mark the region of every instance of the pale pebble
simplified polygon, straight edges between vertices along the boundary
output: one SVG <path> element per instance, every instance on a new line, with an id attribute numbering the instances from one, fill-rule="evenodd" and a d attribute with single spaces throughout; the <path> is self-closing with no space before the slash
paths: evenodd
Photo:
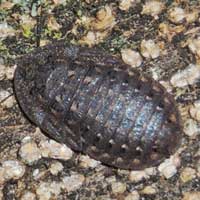
<path id="1" fill-rule="evenodd" d="M 21 146 L 19 152 L 20 157 L 21 155 L 22 160 L 28 164 L 30 164 L 30 165 L 42 158 L 40 150 L 37 145 L 34 141 L 31 140 L 27 142 L 23 142 Z"/>
<path id="2" fill-rule="evenodd" d="M 200 101 L 198 100 L 199 101 L 195 101 L 194 103 L 190 108 L 189 112 L 191 117 L 195 120 L 199 122 L 200 122 Z"/>
<path id="3" fill-rule="evenodd" d="M 7 160 L 3 162 L 2 163 L 2 168 L 4 169 L 4 173 L 3 176 L 6 180 L 15 179 L 15 180 L 19 179 L 24 175 L 25 171 L 25 166 L 23 164 L 16 160 Z"/>
<path id="4" fill-rule="evenodd" d="M 48 172 L 49 171 L 45 169 L 39 170 L 38 168 L 33 171 L 33 176 L 34 180 L 40 180 L 46 176 Z"/>
<path id="5" fill-rule="evenodd" d="M 16 102 L 16 97 L 15 99 L 14 95 L 10 96 L 6 99 L 6 100 L 2 102 L 2 106 L 6 108 L 12 108 Z"/>
<path id="6" fill-rule="evenodd" d="M 146 58 L 150 58 L 154 59 L 158 57 L 159 57 L 160 53 L 160 48 L 158 44 L 157 44 L 152 40 L 142 40 L 141 45 L 141 54 Z"/>
<path id="7" fill-rule="evenodd" d="M 158 15 L 162 12 L 165 7 L 165 6 L 164 2 L 159 1 L 155 0 L 149 0 L 151 1 L 147 1 L 143 6 L 142 14 L 150 15 L 156 19 L 158 19 Z"/>
<path id="8" fill-rule="evenodd" d="M 6 91 L 8 90 L 1 89 L 0 94 L 0 102 L 3 101 L 10 96 L 10 92 Z"/>
<path id="9" fill-rule="evenodd" d="M 120 0 L 119 5 L 120 10 L 127 11 L 128 11 L 131 6 L 135 3 L 138 3 L 138 0 Z"/>
<path id="10" fill-rule="evenodd" d="M 121 194 L 125 192 L 126 190 L 126 184 L 124 183 L 118 182 L 114 182 L 111 184 L 112 192 L 115 194 Z"/>
<path id="11" fill-rule="evenodd" d="M 70 176 L 67 176 L 63 177 L 62 182 L 62 188 L 67 191 L 69 192 L 74 191 L 80 188 L 83 184 L 85 180 L 85 177 L 83 175 L 79 174 L 74 174 Z"/>
<path id="12" fill-rule="evenodd" d="M 91 158 L 87 155 L 81 155 L 79 159 L 80 163 L 80 166 L 84 168 L 89 168 L 87 167 L 94 168 L 95 168 L 99 165 L 100 165 L 101 162 L 99 161 L 97 161 Z"/>
<path id="13" fill-rule="evenodd" d="M 196 170 L 190 167 L 185 167 L 187 168 L 184 168 L 180 175 L 180 178 L 183 183 L 185 183 L 192 180 L 192 179 L 196 178 Z"/>
<path id="14" fill-rule="evenodd" d="M 183 196 L 182 200 L 199 200 L 200 198 L 200 191 L 195 191 L 197 192 L 193 191 L 188 192 L 184 193 L 184 198 Z"/>
<path id="15" fill-rule="evenodd" d="M 113 11 L 111 6 L 107 5 L 106 6 L 100 9 L 96 14 L 96 18 L 93 20 L 92 21 L 90 25 L 91 25 L 91 27 L 95 30 L 99 30 L 97 31 L 101 30 L 101 31 L 106 29 L 110 29 L 109 30 L 113 28 L 116 23 L 115 18 L 114 14 L 113 16 Z"/>
<path id="16" fill-rule="evenodd" d="M 106 31 L 102 32 L 98 31 L 94 32 L 95 31 L 89 31 L 86 35 L 82 37 L 79 41 L 80 44 L 86 44 L 90 47 L 91 47 L 96 44 L 100 43 L 107 35 L 107 32 Z"/>
<path id="17" fill-rule="evenodd" d="M 158 166 L 158 169 L 161 175 L 162 175 L 167 179 L 168 179 L 174 176 L 177 172 L 177 167 L 181 166 L 180 165 L 180 158 L 177 156 L 172 156 L 168 159 L 167 159 L 162 163 Z"/>
<path id="18" fill-rule="evenodd" d="M 142 64 L 142 60 L 143 61 L 141 56 L 140 56 L 139 52 L 133 51 L 135 50 L 127 49 L 122 49 L 121 51 L 121 55 L 123 60 L 126 64 L 131 65 L 133 67 L 138 67 Z"/>
<path id="19" fill-rule="evenodd" d="M 200 37 L 199 37 L 195 39 L 189 39 L 188 42 L 188 46 L 190 50 L 193 54 L 196 54 L 199 58 L 200 56 Z"/>
<path id="20" fill-rule="evenodd" d="M 183 130 L 186 135 L 193 139 L 196 138 L 197 134 L 200 132 L 200 128 L 198 126 L 197 122 L 195 120 L 191 119 L 187 119 L 184 124 L 184 126 Z"/>
<path id="21" fill-rule="evenodd" d="M 158 190 L 155 186 L 149 185 L 151 186 L 145 186 L 143 190 L 141 190 L 141 193 L 144 194 L 150 195 L 155 194 L 159 191 Z"/>
<path id="22" fill-rule="evenodd" d="M 13 65 L 15 66 L 10 66 L 6 67 L 5 71 L 6 77 L 8 80 L 12 80 L 14 76 L 15 68 L 16 70 L 17 65 Z"/>
<path id="23" fill-rule="evenodd" d="M 140 198 L 140 196 L 138 192 L 137 191 L 133 191 L 125 197 L 125 200 L 139 200 Z"/>
<path id="24" fill-rule="evenodd" d="M 106 178 L 106 182 L 108 183 L 112 183 L 111 184 L 115 182 L 116 182 L 116 177 L 114 176 L 110 176 Z"/>
<path id="25" fill-rule="evenodd" d="M 58 162 L 55 162 L 51 164 L 49 169 L 52 175 L 56 175 L 63 170 L 64 166 L 61 164 L 63 163 L 61 163 L 57 161 Z"/>
<path id="26" fill-rule="evenodd" d="M 179 7 L 174 7 L 170 9 L 168 15 L 169 13 L 168 19 L 169 17 L 169 20 L 175 23 L 182 23 L 186 15 L 185 10 Z"/>
<path id="27" fill-rule="evenodd" d="M 52 183 L 46 182 L 41 182 L 36 190 L 36 193 L 39 200 L 49 200 L 53 197 L 57 197 L 60 194 L 61 190 L 61 183 L 59 182 L 50 182 Z"/>
<path id="28" fill-rule="evenodd" d="M 38 168 L 33 170 L 33 174 L 32 174 L 35 180 L 36 179 L 37 179 L 38 174 L 39 176 L 40 170 Z"/>
<path id="29" fill-rule="evenodd" d="M 26 192 L 22 195 L 21 200 L 35 200 L 36 199 L 36 195 L 33 193 L 29 191 L 24 191 Z"/>
<path id="30" fill-rule="evenodd" d="M 129 175 L 129 180 L 133 182 L 137 182 L 141 181 L 145 179 L 149 179 L 151 177 L 144 171 L 131 171 Z"/>
<path id="31" fill-rule="evenodd" d="M 0 80 L 3 80 L 5 78 L 9 80 L 12 80 L 14 76 L 14 72 L 16 68 L 16 65 L 12 66 L 5 66 L 4 63 L 3 58 L 2 61 L 0 57 Z"/>
<path id="32" fill-rule="evenodd" d="M 40 142 L 40 150 L 43 157 L 48 157 L 56 159 L 68 160 L 72 158 L 73 153 L 71 149 L 68 148 L 65 144 L 61 144 L 56 142 L 53 140 L 47 140 L 49 141 L 44 141 Z"/>
<path id="33" fill-rule="evenodd" d="M 196 83 L 200 78 L 200 67 L 199 65 L 191 64 L 183 70 L 179 71 L 172 76 L 170 81 L 173 86 L 176 87 L 184 87 L 188 85 L 192 85 Z"/>
<path id="34" fill-rule="evenodd" d="M 150 176 L 156 175 L 157 173 L 157 171 L 155 167 L 152 167 L 144 169 L 145 173 Z"/>

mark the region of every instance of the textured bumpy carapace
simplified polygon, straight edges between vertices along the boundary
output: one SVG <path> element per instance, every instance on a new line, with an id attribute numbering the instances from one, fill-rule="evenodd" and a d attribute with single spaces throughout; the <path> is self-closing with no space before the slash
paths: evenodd
<path id="1" fill-rule="evenodd" d="M 95 49 L 67 45 L 60 42 L 55 44 L 40 48 L 33 52 L 23 57 L 19 60 L 14 79 L 15 92 L 19 103 L 22 109 L 30 120 L 38 126 L 51 137 L 60 142 L 66 144 L 75 151 L 79 151 L 89 155 L 93 158 L 111 166 L 126 169 L 139 169 L 155 165 L 159 163 L 175 151 L 180 141 L 182 131 L 179 114 L 174 99 L 159 83 L 148 77 L 141 75 L 138 71 L 130 70 L 130 67 L 115 57 Z"/>

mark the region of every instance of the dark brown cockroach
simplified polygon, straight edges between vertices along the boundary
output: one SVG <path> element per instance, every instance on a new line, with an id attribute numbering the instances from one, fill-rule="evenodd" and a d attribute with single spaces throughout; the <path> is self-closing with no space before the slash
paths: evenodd
<path id="1" fill-rule="evenodd" d="M 141 75 L 138 71 L 132 70 L 130 72 L 130 67 L 118 59 L 95 49 L 67 45 L 60 43 L 37 49 L 36 51 L 21 58 L 15 73 L 14 82 L 16 95 L 20 105 L 27 117 L 51 137 L 60 142 L 66 144 L 73 149 L 89 155 L 105 164 L 125 169 L 139 169 L 155 165 L 159 163 L 175 151 L 180 141 L 182 131 L 179 114 L 174 99 L 159 83 L 148 77 Z"/>

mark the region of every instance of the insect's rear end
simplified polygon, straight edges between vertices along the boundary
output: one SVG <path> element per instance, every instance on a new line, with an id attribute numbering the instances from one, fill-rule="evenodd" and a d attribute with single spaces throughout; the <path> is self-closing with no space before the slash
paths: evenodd
<path id="1" fill-rule="evenodd" d="M 157 82 L 150 78 L 142 76 L 136 71 L 129 73 L 124 69 L 129 68 L 122 62 L 111 56 L 106 55 L 101 52 L 94 50 L 85 48 L 69 47 L 59 44 L 51 48 L 47 47 L 32 54 L 23 60 L 17 70 L 15 76 L 15 85 L 17 97 L 22 108 L 29 118 L 52 137 L 61 142 L 65 143 L 75 150 L 81 151 L 90 155 L 90 156 L 107 164 L 126 169 L 135 169 L 142 168 L 157 164 L 164 158 L 169 156 L 176 148 L 180 140 L 181 130 L 179 115 L 172 96 Z"/>

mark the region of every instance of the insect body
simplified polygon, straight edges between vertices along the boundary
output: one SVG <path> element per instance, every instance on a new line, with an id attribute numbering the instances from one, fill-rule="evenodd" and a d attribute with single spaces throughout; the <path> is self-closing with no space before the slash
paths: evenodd
<path id="1" fill-rule="evenodd" d="M 20 105 L 28 118 L 38 126 L 51 137 L 62 143 L 66 144 L 74 150 L 83 152 L 104 163 L 113 166 L 125 169 L 139 169 L 151 166 L 157 164 L 174 152 L 180 140 L 181 132 L 181 128 L 179 116 L 173 97 L 157 82 L 150 78 L 142 75 L 135 70 L 129 71 L 130 67 L 118 59 L 94 49 L 83 48 L 59 43 L 54 45 L 49 45 L 23 57 L 19 62 L 15 74 L 15 78 L 14 82 L 16 94 Z"/>

